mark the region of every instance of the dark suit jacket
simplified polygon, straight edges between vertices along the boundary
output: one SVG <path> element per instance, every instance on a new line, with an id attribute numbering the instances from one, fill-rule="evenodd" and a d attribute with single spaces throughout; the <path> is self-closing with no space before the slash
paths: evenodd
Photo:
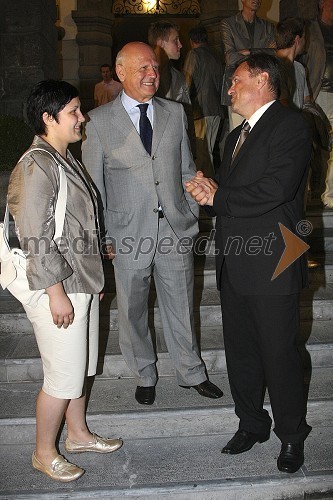
<path id="1" fill-rule="evenodd" d="M 299 237 L 296 224 L 303 219 L 303 200 L 307 179 L 312 140 L 310 128 L 300 114 L 284 107 L 277 100 L 267 110 L 253 128 L 230 168 L 231 157 L 240 132 L 241 126 L 232 131 L 227 138 L 221 167 L 219 173 L 219 187 L 215 195 L 213 208 L 217 216 L 216 227 L 216 247 L 220 253 L 216 256 L 218 288 L 221 286 L 221 270 L 224 263 L 237 292 L 243 294 L 275 294 L 282 295 L 296 293 L 307 284 L 307 269 L 305 255 L 298 259 L 272 282 L 271 278 L 285 248 L 279 222 Z"/>
<path id="2" fill-rule="evenodd" d="M 193 112 L 194 118 L 196 119 L 208 116 L 222 116 L 223 112 L 221 104 L 221 98 L 222 84 L 224 72 L 224 66 L 221 59 L 221 56 L 216 53 L 208 46 L 202 45 L 189 51 L 186 57 L 183 70 L 190 93 L 190 97 L 192 102 Z"/>

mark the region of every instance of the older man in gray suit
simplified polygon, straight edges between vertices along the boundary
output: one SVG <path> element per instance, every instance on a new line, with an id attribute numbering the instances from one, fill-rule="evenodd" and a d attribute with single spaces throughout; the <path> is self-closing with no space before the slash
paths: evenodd
<path id="1" fill-rule="evenodd" d="M 120 347 L 126 362 L 138 379 L 135 397 L 140 404 L 154 404 L 157 378 L 156 357 L 148 327 L 148 296 L 151 278 L 154 277 L 165 340 L 176 370 L 178 385 L 195 388 L 202 396 L 217 398 L 222 396 L 220 389 L 208 381 L 204 364 L 200 357 L 193 327 L 193 262 L 192 243 L 198 232 L 198 210 L 191 198 L 185 193 L 184 182 L 194 176 L 195 168 L 189 146 L 186 117 L 181 104 L 155 97 L 159 82 L 158 64 L 153 49 L 142 42 L 130 42 L 117 55 L 116 70 L 124 90 L 113 102 L 97 108 L 89 113 L 85 140 L 82 147 L 84 162 L 100 192 L 104 208 L 107 243 L 113 243 L 114 265 L 117 294 Z"/>

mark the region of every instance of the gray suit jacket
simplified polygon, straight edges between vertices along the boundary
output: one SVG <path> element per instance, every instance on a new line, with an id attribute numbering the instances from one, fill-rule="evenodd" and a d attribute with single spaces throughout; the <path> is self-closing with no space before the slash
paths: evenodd
<path id="1" fill-rule="evenodd" d="M 224 19 L 221 23 L 221 32 L 226 64 L 226 69 L 222 94 L 222 103 L 229 105 L 230 101 L 228 96 L 227 91 L 231 84 L 230 79 L 236 66 L 242 62 L 246 57 L 237 52 L 244 49 L 250 49 L 252 53 L 263 51 L 275 54 L 274 48 L 275 36 L 275 29 L 273 24 L 256 16 L 254 21 L 255 25 L 254 30 L 254 39 L 252 45 L 241 11 L 237 15 Z"/>
<path id="2" fill-rule="evenodd" d="M 146 152 L 138 133 L 122 104 L 120 94 L 114 101 L 89 112 L 86 128 L 86 136 L 82 145 L 83 161 L 100 193 L 103 205 L 107 241 L 111 241 L 115 245 L 117 254 L 114 263 L 117 267 L 127 269 L 142 269 L 149 266 L 154 256 L 158 237 L 158 205 L 162 207 L 163 212 L 174 233 L 176 241 L 186 238 L 185 245 L 198 234 L 198 205 L 185 193 L 184 182 L 195 175 L 195 166 L 190 150 L 188 136 L 186 131 L 187 121 L 183 106 L 178 103 L 155 97 L 153 101 L 154 110 L 152 152 L 151 156 Z"/>
<path id="3" fill-rule="evenodd" d="M 104 285 L 103 267 L 100 253 L 99 232 L 96 224 L 97 204 L 96 196 L 88 182 L 88 175 L 77 163 L 68 151 L 68 162 L 49 144 L 40 137 L 35 135 L 31 148 L 41 148 L 49 152 L 56 158 L 66 174 L 67 184 L 67 196 L 65 217 L 61 242 L 53 241 L 55 230 L 55 208 L 60 186 L 59 171 L 56 163 L 49 154 L 42 151 L 31 151 L 16 166 L 11 174 L 8 192 L 8 204 L 15 221 L 15 225 L 22 249 L 27 255 L 27 276 L 31 290 L 37 290 L 62 282 L 66 293 L 80 293 L 95 294 L 100 292 Z"/>

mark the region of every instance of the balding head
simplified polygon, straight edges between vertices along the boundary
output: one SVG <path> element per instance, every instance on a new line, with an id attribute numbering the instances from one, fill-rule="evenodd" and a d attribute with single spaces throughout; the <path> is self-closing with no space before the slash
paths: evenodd
<path id="1" fill-rule="evenodd" d="M 130 42 L 123 47 L 118 54 L 116 60 L 116 71 L 119 79 L 122 84 L 125 92 L 128 96 L 142 103 L 146 102 L 154 96 L 158 88 L 159 82 L 159 74 L 156 56 L 152 48 L 147 44 L 140 42 Z"/>

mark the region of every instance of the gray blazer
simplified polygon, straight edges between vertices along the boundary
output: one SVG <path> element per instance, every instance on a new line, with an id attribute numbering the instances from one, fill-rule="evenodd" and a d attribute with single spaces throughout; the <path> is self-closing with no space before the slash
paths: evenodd
<path id="1" fill-rule="evenodd" d="M 117 255 L 113 263 L 120 268 L 133 269 L 142 269 L 149 266 L 154 256 L 158 235 L 158 206 L 160 205 L 177 241 L 187 238 L 186 244 L 198 234 L 198 205 L 186 194 L 183 182 L 195 176 L 195 166 L 190 150 L 188 136 L 186 131 L 187 121 L 183 106 L 172 101 L 154 97 L 153 102 L 154 109 L 153 126 L 152 155 L 147 154 L 137 131 L 123 106 L 120 94 L 114 101 L 89 112 L 86 125 L 86 136 L 82 144 L 83 161 L 100 193 L 103 206 L 107 241 L 111 241 L 116 248 Z"/>
<path id="2" fill-rule="evenodd" d="M 251 53 L 259 52 L 263 51 L 275 54 L 273 47 L 275 46 L 275 29 L 273 24 L 256 16 L 254 21 L 255 25 L 254 30 L 254 40 L 252 45 L 241 11 L 239 13 L 221 21 L 221 34 L 222 38 L 226 64 L 226 69 L 222 94 L 222 104 L 230 104 L 227 91 L 230 86 L 230 79 L 236 65 L 240 64 L 246 57 L 237 52 L 244 49 L 250 49 Z"/>
<path id="3" fill-rule="evenodd" d="M 31 146 L 46 149 L 55 156 L 65 171 L 67 182 L 67 199 L 64 225 L 61 242 L 53 242 L 55 230 L 54 216 L 59 187 L 59 171 L 56 163 L 49 154 L 39 151 L 30 152 L 15 167 L 10 178 L 8 193 L 8 205 L 15 222 L 15 226 L 22 250 L 27 254 L 27 276 L 31 290 L 46 288 L 61 281 L 67 293 L 99 293 L 105 284 L 99 242 L 98 228 L 96 224 L 97 208 L 97 199 L 85 172 L 68 151 L 69 162 L 65 160 L 52 146 L 36 135 Z"/>

